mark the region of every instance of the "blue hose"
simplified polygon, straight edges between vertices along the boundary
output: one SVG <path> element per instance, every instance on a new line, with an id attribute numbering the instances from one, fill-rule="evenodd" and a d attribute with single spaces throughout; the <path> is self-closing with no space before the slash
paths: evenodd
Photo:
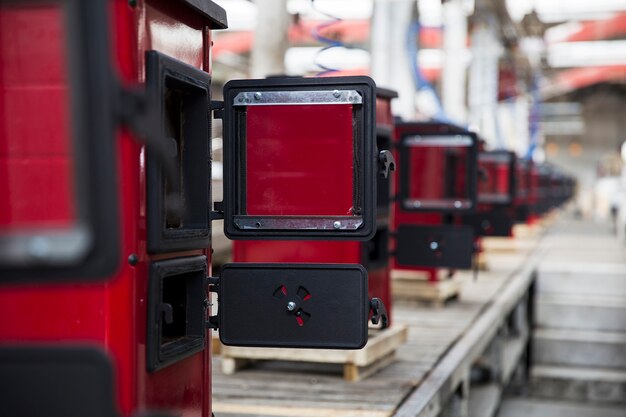
<path id="1" fill-rule="evenodd" d="M 319 25 L 312 29 L 311 34 L 312 37 L 319 42 L 327 45 L 318 51 L 315 56 L 314 61 L 315 64 L 323 70 L 315 75 L 320 76 L 339 71 L 341 69 L 328 67 L 321 64 L 318 61 L 319 56 L 329 49 L 340 47 L 345 47 L 344 43 L 321 35 L 321 31 L 339 23 L 343 20 L 318 9 L 315 4 L 315 0 L 311 0 L 311 5 L 314 10 L 330 18 L 331 22 L 326 22 Z"/>
<path id="2" fill-rule="evenodd" d="M 439 121 L 456 124 L 447 116 L 437 93 L 433 86 L 427 81 L 420 68 L 418 62 L 418 45 L 421 26 L 419 22 L 415 21 L 411 23 L 407 32 L 406 45 L 406 50 L 415 86 L 418 91 L 430 91 L 436 99 L 437 108 L 437 112 L 433 118 Z"/>

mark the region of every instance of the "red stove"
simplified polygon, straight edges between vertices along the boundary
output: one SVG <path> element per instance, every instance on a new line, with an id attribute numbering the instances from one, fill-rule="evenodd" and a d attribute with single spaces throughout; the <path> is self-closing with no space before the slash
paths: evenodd
<path id="1" fill-rule="evenodd" d="M 515 220 L 519 223 L 526 223 L 529 218 L 529 202 L 531 191 L 531 181 L 530 179 L 532 162 L 526 159 L 518 159 L 516 162 L 515 178 L 516 192 L 514 203 L 515 209 Z"/>
<path id="2" fill-rule="evenodd" d="M 1 270 L 0 313 L 12 319 L 0 323 L 2 373 L 13 378 L 2 383 L 2 400 L 15 415 L 131 415 L 141 411 L 176 410 L 185 415 L 210 416 L 210 350 L 203 320 L 206 276 L 210 275 L 210 220 L 208 215 L 210 174 L 208 139 L 210 132 L 210 64 L 211 30 L 226 28 L 226 13 L 212 1 L 6 1 L 0 5 L 0 82 L 4 105 L 0 111 L 1 218 L 0 223 Z"/>
<path id="3" fill-rule="evenodd" d="M 479 171 L 478 180 L 478 204 L 476 212 L 462 216 L 462 222 L 473 227 L 475 236 L 496 236 L 507 237 L 512 236 L 513 223 L 515 219 L 514 204 L 516 193 L 515 177 L 516 171 L 516 158 L 513 152 L 503 150 L 481 151 L 478 156 Z"/>
<path id="4" fill-rule="evenodd" d="M 391 100 L 398 96 L 395 92 L 378 88 L 376 92 L 376 142 L 379 153 L 379 171 L 377 178 L 376 232 L 372 238 L 366 241 L 325 241 L 313 240 L 294 242 L 267 240 L 260 241 L 238 240 L 233 243 L 233 261 L 246 263 L 263 262 L 297 263 L 310 262 L 343 264 L 348 263 L 362 264 L 368 272 L 369 295 L 379 297 L 387 307 L 389 318 L 391 313 L 389 246 L 389 234 L 391 198 L 391 177 L 388 170 L 396 168 L 390 152 L 393 137 L 394 121 L 391 111 Z M 289 175 L 284 178 L 285 184 L 274 183 L 276 187 L 288 190 L 289 203 L 273 198 L 273 190 L 262 184 L 254 184 L 255 192 L 266 195 L 267 209 L 271 211 L 300 208 L 304 212 L 292 211 L 290 215 L 312 214 L 319 215 L 348 213 L 354 210 L 351 200 L 342 201 L 332 194 L 334 190 L 351 189 L 353 180 L 349 173 L 352 168 L 347 166 L 345 175 L 336 175 L 337 158 L 352 153 L 352 143 L 346 142 L 342 143 L 343 137 L 331 121 L 337 116 L 333 108 L 328 114 L 307 113 L 307 120 L 294 120 L 291 116 L 284 119 L 294 121 L 287 127 L 281 124 L 284 134 L 299 138 L 292 148 L 281 148 L 281 153 L 272 155 L 272 159 L 258 158 L 264 165 L 256 171 L 271 173 L 270 168 L 276 165 L 276 160 L 287 161 L 292 164 Z M 321 177 L 306 179 L 305 173 L 310 169 L 307 164 L 313 164 Z M 302 129 L 302 124 L 313 121 L 313 125 L 306 129 Z M 285 141 L 283 137 L 275 136 L 277 142 Z M 273 126 L 267 126 L 268 135 Z M 316 159 L 316 152 L 321 156 Z"/>
<path id="5" fill-rule="evenodd" d="M 396 203 L 393 219 L 395 235 L 395 255 L 392 268 L 399 270 L 426 271 L 432 280 L 437 280 L 437 268 L 471 268 L 474 249 L 472 228 L 458 224 L 458 215 L 475 210 L 477 203 L 477 191 L 476 186 L 478 141 L 476 135 L 459 127 L 439 122 L 403 122 L 396 125 L 395 141 L 395 156 L 398 163 L 398 180 L 395 187 Z"/>
<path id="6" fill-rule="evenodd" d="M 225 87 L 223 103 L 211 99 L 211 31 L 227 27 L 225 11 L 210 0 L 89 0 L 5 0 L 0 3 L 0 193 L 0 315 L 0 397 L 6 415 L 70 417 L 136 415 L 211 416 L 211 329 L 219 328 L 223 342 L 235 345 L 358 348 L 366 343 L 368 314 L 384 321 L 382 303 L 368 298 L 367 273 L 361 265 L 277 264 L 227 264 L 218 278 L 211 271 L 211 221 L 223 217 L 227 236 L 237 239 L 313 239 L 368 240 L 376 233 L 376 197 L 375 84 L 367 77 L 233 81 Z M 211 116 L 224 117 L 225 159 L 225 202 L 211 203 Z M 212 315 L 208 291 L 218 292 L 220 303 L 217 314 Z M 296 146 L 302 151 L 298 160 L 287 159 Z M 282 129 L 278 141 L 271 132 Z"/>

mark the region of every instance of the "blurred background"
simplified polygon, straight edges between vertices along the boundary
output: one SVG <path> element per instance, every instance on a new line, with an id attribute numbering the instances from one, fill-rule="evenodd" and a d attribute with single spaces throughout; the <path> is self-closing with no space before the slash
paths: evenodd
<path id="1" fill-rule="evenodd" d="M 536 301 L 532 301 L 532 346 L 527 357 L 529 385 L 522 391 L 531 398 L 512 396 L 502 402 L 500 416 L 512 417 L 533 416 L 626 417 L 626 361 L 624 316 L 626 300 L 624 244 L 626 240 L 626 23 L 626 0 L 217 0 L 228 12 L 230 29 L 215 32 L 213 55 L 213 95 L 220 98 L 223 84 L 230 79 L 267 77 L 272 75 L 317 76 L 370 75 L 379 86 L 397 91 L 400 96 L 392 102 L 394 114 L 406 120 L 434 119 L 453 123 L 477 132 L 488 150 L 511 149 L 521 158 L 552 164 L 577 179 L 577 194 L 564 219 L 545 240 L 551 248 L 538 267 Z M 489 386 L 472 385 L 468 415 L 488 416 L 490 390 Z M 432 354 L 430 346 L 418 352 L 415 345 L 429 341 L 432 328 L 413 330 L 406 352 L 411 361 Z M 227 261 L 231 243 L 220 234 L 221 226 L 214 226 L 214 264 Z M 408 320 L 439 320 L 439 315 L 454 314 L 449 309 L 410 311 Z M 213 149 L 217 162 L 221 156 L 221 125 L 215 121 Z M 214 201 L 221 201 L 221 172 L 214 163 Z M 238 402 L 236 391 L 216 395 L 216 404 Z M 471 305 L 471 285 L 467 284 L 458 306 Z M 215 386 L 231 386 L 231 380 L 217 376 Z M 394 315 L 401 317 L 403 309 L 396 302 Z M 510 267 L 513 261 L 505 255 L 501 264 Z M 486 282 L 483 271 L 476 285 Z M 250 373 L 239 380 L 244 387 Z M 522 245 L 523 233 L 514 240 Z M 536 398 L 559 400 L 543 403 Z M 264 402 L 265 391 L 255 401 Z M 404 415 L 414 415 L 407 405 Z"/>
<path id="2" fill-rule="evenodd" d="M 213 55 L 213 97 L 220 98 L 223 84 L 233 78 L 260 78 L 273 75 L 308 76 L 370 75 L 379 86 L 397 90 L 400 98 L 394 102 L 394 114 L 406 119 L 437 119 L 449 121 L 478 131 L 490 149 L 512 149 L 520 156 L 553 163 L 579 179 L 578 206 L 580 215 L 606 219 L 622 202 L 622 146 L 626 137 L 626 2 L 620 0 L 353 0 L 219 0 L 219 4 L 227 10 L 230 29 L 215 32 Z M 221 159 L 221 125 L 218 121 L 214 127 L 213 145 L 215 160 Z M 216 200 L 220 199 L 221 172 L 218 164 L 214 169 Z"/>

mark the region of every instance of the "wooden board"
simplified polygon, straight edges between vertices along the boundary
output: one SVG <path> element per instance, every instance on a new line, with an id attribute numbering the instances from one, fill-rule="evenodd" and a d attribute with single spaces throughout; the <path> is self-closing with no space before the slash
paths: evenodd
<path id="1" fill-rule="evenodd" d="M 539 237 L 543 229 L 542 225 L 534 223 L 536 224 L 520 224 L 514 225 L 513 230 L 513 234 L 515 238 L 535 238 Z"/>
<path id="2" fill-rule="evenodd" d="M 508 253 L 515 253 L 521 251 L 526 251 L 533 248 L 536 242 L 531 238 L 515 238 L 493 237 L 486 237 L 481 240 L 482 249 L 486 252 L 491 254 L 503 252 Z"/>
<path id="3" fill-rule="evenodd" d="M 339 415 L 346 417 L 385 417 L 390 414 L 385 411 L 363 410 L 352 410 L 325 408 L 321 408 L 299 407 L 295 406 L 289 407 L 273 406 L 269 405 L 262 406 L 255 404 L 244 404 L 222 403 L 218 402 L 213 404 L 213 413 L 229 415 L 235 414 L 239 415 L 289 417 L 333 417 Z"/>
<path id="4" fill-rule="evenodd" d="M 212 331 L 211 333 L 212 353 L 214 355 L 220 355 L 221 353 L 222 345 L 219 339 L 219 335 L 217 331 Z"/>
<path id="5" fill-rule="evenodd" d="M 485 252 L 481 252 L 476 256 L 475 260 L 476 264 L 475 267 L 480 271 L 487 271 L 489 268 L 488 256 Z"/>
<path id="6" fill-rule="evenodd" d="M 416 271 L 393 270 L 392 273 L 392 293 L 394 298 L 410 298 L 418 301 L 429 302 L 437 306 L 443 306 L 447 300 L 459 297 L 461 286 L 460 280 L 457 276 L 449 277 L 442 277 L 436 282 L 429 281 L 423 273 Z"/>
<path id="7" fill-rule="evenodd" d="M 356 381 L 366 377 L 379 370 L 390 363 L 393 358 L 393 354 L 397 348 L 407 340 L 408 329 L 406 325 L 395 325 L 385 330 L 372 330 L 367 345 L 361 350 L 315 349 L 256 348 L 247 347 L 222 346 L 220 349 L 222 357 L 222 373 L 229 375 L 257 360 L 282 360 L 304 362 L 342 364 L 344 379 L 351 381 Z"/>

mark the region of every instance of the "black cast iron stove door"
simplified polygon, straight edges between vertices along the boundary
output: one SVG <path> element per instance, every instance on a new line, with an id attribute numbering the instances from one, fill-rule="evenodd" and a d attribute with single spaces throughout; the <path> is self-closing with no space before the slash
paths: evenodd
<path id="1" fill-rule="evenodd" d="M 222 271 L 219 287 L 219 325 L 220 339 L 225 345 L 271 347 L 358 349 L 367 343 L 367 325 L 369 310 L 367 287 L 367 273 L 361 265 L 341 264 L 238 264 L 226 264 Z"/>

